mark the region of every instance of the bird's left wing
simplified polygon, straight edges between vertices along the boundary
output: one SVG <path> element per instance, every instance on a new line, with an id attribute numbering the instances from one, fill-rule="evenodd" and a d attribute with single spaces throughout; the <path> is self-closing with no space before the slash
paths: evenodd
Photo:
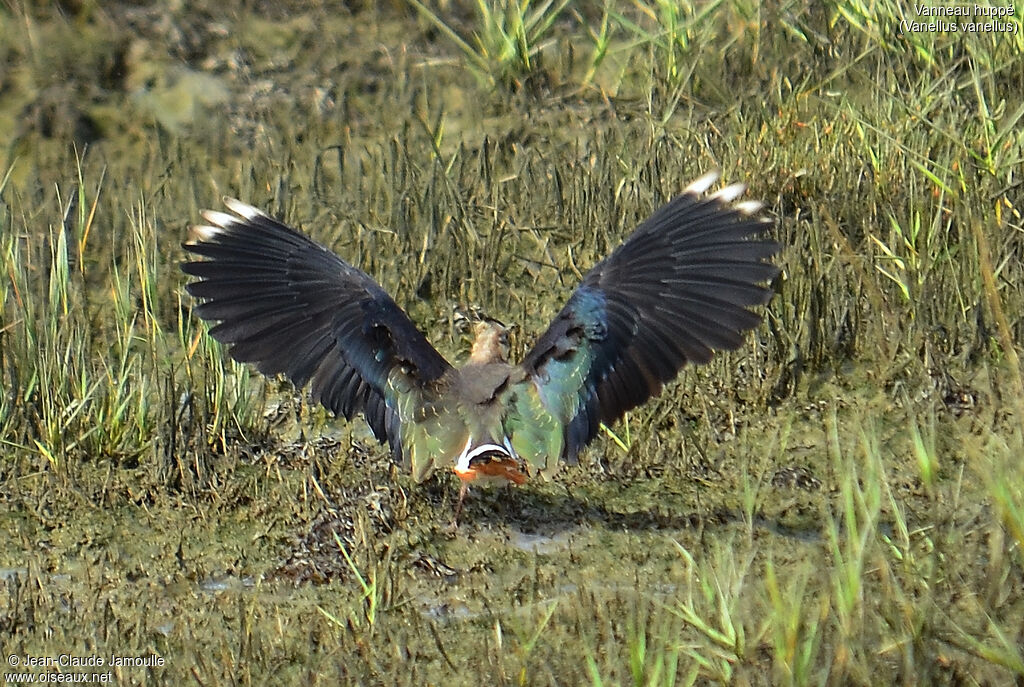
<path id="1" fill-rule="evenodd" d="M 733 203 L 745 189 L 742 185 L 729 186 L 710 196 L 703 195 L 717 178 L 717 172 L 703 176 L 638 227 L 626 241 L 588 273 L 558 315 L 521 364 L 534 383 L 533 402 L 522 396 L 526 430 L 540 422 L 558 423 L 564 432 L 545 452 L 558 445 L 563 458 L 573 463 L 579 450 L 598 434 L 600 423 L 610 423 L 659 392 L 687 362 L 707 363 L 715 350 L 737 349 L 743 341 L 742 333 L 756 326 L 762 318 L 747 308 L 767 303 L 773 292 L 760 284 L 774 278 L 780 270 L 768 260 L 780 250 L 778 244 L 763 237 L 769 221 L 756 215 L 761 205 L 752 201 Z M 537 451 L 535 441 L 522 443 L 539 458 L 545 451 Z"/>
<path id="2" fill-rule="evenodd" d="M 202 301 L 195 312 L 206 321 L 220 321 L 209 330 L 214 339 L 231 345 L 230 356 L 241 362 L 252 362 L 264 375 L 284 374 L 300 389 L 311 382 L 311 397 L 335 414 L 349 418 L 361 411 L 379 441 L 388 440 L 397 459 L 402 451 L 395 405 L 386 403 L 397 375 L 403 385 L 424 388 L 441 378 L 450 367 L 394 301 L 373 279 L 309 238 L 255 208 L 234 199 L 224 199 L 233 214 L 211 211 L 202 213 L 207 224 L 193 227 L 191 240 L 183 245 L 184 249 L 206 259 L 181 263 L 183 272 L 199 278 L 186 286 L 188 293 Z"/>

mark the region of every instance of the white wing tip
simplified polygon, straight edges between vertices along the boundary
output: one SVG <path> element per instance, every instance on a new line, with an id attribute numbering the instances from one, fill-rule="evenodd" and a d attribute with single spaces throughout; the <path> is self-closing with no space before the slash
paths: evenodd
<path id="1" fill-rule="evenodd" d="M 215 229 L 219 228 L 222 230 L 227 229 L 238 223 L 238 217 L 223 212 L 211 210 L 203 210 L 200 215 Z"/>
<path id="2" fill-rule="evenodd" d="M 250 221 L 258 217 L 266 216 L 261 211 L 252 206 L 230 197 L 225 197 L 222 202 L 235 214 L 229 214 L 225 212 L 214 210 L 205 210 L 201 212 L 201 217 L 209 224 L 203 225 L 195 225 L 190 228 L 190 243 L 200 242 L 213 240 L 216 236 L 242 224 L 246 219 Z"/>
<path id="3" fill-rule="evenodd" d="M 722 188 L 713 194 L 712 194 L 711 198 L 718 200 L 724 203 L 731 203 L 743 194 L 747 188 L 745 183 L 735 183 Z"/>
<path id="4" fill-rule="evenodd" d="M 754 200 L 747 200 L 735 204 L 734 207 L 742 213 L 746 215 L 753 215 L 759 212 L 764 206 L 762 202 Z"/>
<path id="5" fill-rule="evenodd" d="M 228 197 L 224 197 L 223 202 L 229 209 L 245 219 L 251 220 L 257 217 L 265 216 L 264 213 L 255 207 L 234 198 Z"/>
<path id="6" fill-rule="evenodd" d="M 193 225 L 189 227 L 189 237 L 187 243 L 192 244 L 203 242 L 208 242 L 212 240 L 218 235 L 223 233 L 224 229 L 220 226 L 198 225 Z"/>
<path id="7" fill-rule="evenodd" d="M 720 170 L 716 169 L 708 172 L 699 177 L 689 184 L 684 191 L 684 193 L 692 193 L 698 195 L 702 195 L 717 181 L 720 176 Z"/>

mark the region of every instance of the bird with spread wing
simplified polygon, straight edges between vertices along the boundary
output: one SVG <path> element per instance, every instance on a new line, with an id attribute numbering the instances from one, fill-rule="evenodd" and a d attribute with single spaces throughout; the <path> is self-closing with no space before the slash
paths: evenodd
<path id="1" fill-rule="evenodd" d="M 301 233 L 240 201 L 224 199 L 230 213 L 206 211 L 183 248 L 203 259 L 181 263 L 184 272 L 196 278 L 186 289 L 201 302 L 194 311 L 213 325 L 209 335 L 229 346 L 233 359 L 253 364 L 265 375 L 285 374 L 298 389 L 309 385 L 312 399 L 346 420 L 361 412 L 378 440 L 389 444 L 393 457 L 409 468 L 417 482 L 426 479 L 436 467 L 452 469 L 462 481 L 456 519 L 468 484 L 495 481 L 522 484 L 535 474 L 550 474 L 561 461 L 572 462 L 600 429 L 660 392 L 687 362 L 706 364 L 717 350 L 735 350 L 762 318 L 749 308 L 766 304 L 773 292 L 766 286 L 780 271 L 771 261 L 781 246 L 766 236 L 770 224 L 755 201 L 736 202 L 746 188 L 738 183 L 707 195 L 718 174 L 704 175 L 646 220 L 608 256 L 592 268 L 518 366 L 506 361 L 503 328 L 493 321 L 480 321 L 467 363 L 456 368 L 437 352 L 406 314 L 374 279 Z"/>

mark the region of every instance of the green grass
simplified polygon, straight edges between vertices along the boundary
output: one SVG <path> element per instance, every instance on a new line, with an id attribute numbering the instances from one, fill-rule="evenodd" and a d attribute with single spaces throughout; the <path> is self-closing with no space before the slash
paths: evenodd
<path id="1" fill-rule="evenodd" d="M 544 48 L 551 42 L 549 37 L 556 22 L 569 4 L 569 0 L 539 2 L 535 3 L 530 0 L 504 0 L 498 3 L 479 0 L 473 5 L 476 13 L 472 40 L 465 39 L 444 19 L 419 0 L 407 0 L 418 13 L 434 26 L 460 50 L 468 65 L 485 84 L 519 90 L 524 80 L 537 73 L 539 58 Z"/>
<path id="2" fill-rule="evenodd" d="M 0 640 L 5 656 L 161 655 L 164 667 L 111 669 L 125 684 L 506 684 L 679 685 L 715 682 L 762 684 L 1003 684 L 1024 681 L 1024 437 L 1019 343 L 1024 309 L 1020 172 L 1024 154 L 1024 48 L 1018 35 L 896 33 L 911 6 L 890 2 L 762 3 L 726 0 L 708 3 L 421 3 L 304 5 L 283 17 L 229 2 L 167 11 L 88 2 L 62 12 L 15 3 L 0 12 L 0 51 L 11 68 L 0 112 Z M 554 483 L 470 495 L 458 533 L 447 533 L 457 488 L 450 474 L 417 486 L 392 464 L 360 423 L 336 423 L 283 383 L 231 362 L 193 315 L 178 266 L 188 225 L 228 193 L 298 225 L 380 280 L 450 359 L 462 354 L 461 313 L 473 308 L 516 324 L 514 354 L 526 350 L 586 270 L 656 207 L 712 166 L 765 202 L 785 247 L 777 295 L 745 348 L 685 374 L 661 396 L 600 436 L 577 468 L 564 468 Z"/>

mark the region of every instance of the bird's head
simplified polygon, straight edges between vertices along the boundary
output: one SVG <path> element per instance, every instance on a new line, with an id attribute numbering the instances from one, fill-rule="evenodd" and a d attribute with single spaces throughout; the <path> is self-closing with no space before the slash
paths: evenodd
<path id="1" fill-rule="evenodd" d="M 508 328 L 497 320 L 487 318 L 479 320 L 474 326 L 474 339 L 471 350 L 469 362 L 481 364 L 500 362 L 507 362 L 509 350 Z"/>

